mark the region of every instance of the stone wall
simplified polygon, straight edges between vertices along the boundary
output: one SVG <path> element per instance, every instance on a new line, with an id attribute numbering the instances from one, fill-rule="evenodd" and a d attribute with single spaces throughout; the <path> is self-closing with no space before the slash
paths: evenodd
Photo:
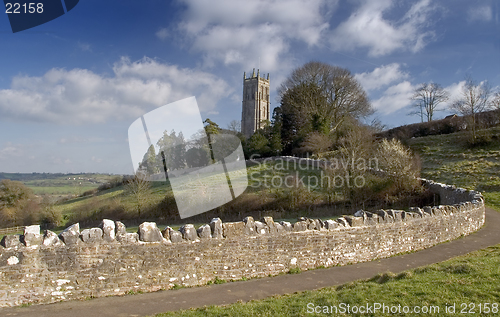
<path id="1" fill-rule="evenodd" d="M 188 286 L 205 284 L 217 278 L 228 280 L 276 275 L 294 268 L 308 269 L 353 263 L 388 257 L 398 253 L 422 249 L 478 230 L 484 223 L 484 202 L 480 193 L 422 180 L 430 189 L 440 196 L 442 205 L 433 207 L 411 208 L 407 211 L 389 210 L 379 210 L 375 212 L 358 211 L 355 215 L 325 221 L 303 218 L 292 224 L 285 222 L 275 223 L 271 217 L 266 217 L 259 222 L 248 216 L 243 222 L 224 223 L 217 218 L 197 229 L 188 224 L 175 231 L 168 227 L 160 232 L 155 223 L 142 223 L 137 233 L 127 233 L 122 223 L 104 219 L 99 228 L 80 230 L 77 223 L 58 235 L 48 230 L 41 234 L 38 226 L 27 227 L 23 236 L 6 236 L 1 240 L 0 255 L 0 306 L 20 305 L 26 303 L 47 303 L 66 300 L 169 289 L 176 284 Z"/>

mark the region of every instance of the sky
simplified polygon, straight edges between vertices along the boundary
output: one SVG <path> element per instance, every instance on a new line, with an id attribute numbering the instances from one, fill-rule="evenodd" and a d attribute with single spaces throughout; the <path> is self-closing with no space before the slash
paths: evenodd
<path id="1" fill-rule="evenodd" d="M 450 101 L 458 97 L 466 75 L 480 82 L 487 80 L 494 89 L 500 88 L 500 43 L 499 2 L 495 0 L 472 1 L 468 0 L 376 0 L 179 0 L 175 1 L 81 0 L 73 10 L 54 20 L 24 31 L 12 33 L 7 15 L 0 13 L 0 172 L 40 172 L 133 174 L 127 129 L 140 116 L 162 106 L 195 95 L 203 119 L 208 118 L 225 128 L 233 120 L 241 120 L 241 108 L 243 72 L 251 73 L 253 68 L 271 76 L 271 109 L 279 105 L 276 90 L 293 70 L 310 61 L 318 61 L 349 69 L 365 89 L 376 112 L 368 121 L 376 118 L 389 128 L 420 121 L 420 116 L 410 116 L 413 90 L 424 82 L 438 83 L 451 93 Z M 437 114 L 438 119 L 451 112 L 445 110 Z"/>

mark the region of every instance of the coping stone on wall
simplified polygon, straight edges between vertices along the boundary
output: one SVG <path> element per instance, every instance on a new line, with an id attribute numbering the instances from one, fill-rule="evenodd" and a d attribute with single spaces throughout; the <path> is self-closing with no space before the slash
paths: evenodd
<path id="1" fill-rule="evenodd" d="M 281 234 L 285 232 L 286 231 L 284 227 L 279 223 L 275 223 L 276 228 L 277 230 L 277 234 Z"/>
<path id="2" fill-rule="evenodd" d="M 222 239 L 223 237 L 223 233 L 222 220 L 219 218 L 214 218 L 210 221 L 210 225 L 209 223 L 211 230 L 212 238 L 217 239 Z"/>
<path id="3" fill-rule="evenodd" d="M 255 235 L 257 234 L 255 225 L 255 221 L 253 217 L 249 216 L 248 216 L 243 219 L 245 226 L 244 230 L 247 235 Z"/>
<path id="4" fill-rule="evenodd" d="M 187 240 L 188 241 L 194 241 L 198 240 L 198 236 L 195 228 L 194 225 L 190 224 L 186 224 L 186 225 L 181 226 L 179 230 L 181 232 L 183 239 Z"/>
<path id="5" fill-rule="evenodd" d="M 83 242 L 88 243 L 101 243 L 103 240 L 103 230 L 100 228 L 93 228 L 89 229 L 85 229 L 81 231 L 81 238 Z"/>
<path id="6" fill-rule="evenodd" d="M 293 227 L 293 231 L 296 232 L 304 231 L 308 229 L 308 225 L 306 221 L 297 221 L 292 225 Z"/>
<path id="7" fill-rule="evenodd" d="M 147 242 L 159 242 L 163 241 L 163 237 L 155 222 L 143 222 L 143 223 L 139 225 L 138 232 L 140 241 Z"/>
<path id="8" fill-rule="evenodd" d="M 421 217 L 424 217 L 424 213 L 423 209 L 422 209 L 418 207 L 411 207 L 410 206 L 409 211 L 413 212 L 417 214 Z"/>
<path id="9" fill-rule="evenodd" d="M 404 212 L 402 211 L 390 209 L 386 211 L 395 221 L 395 222 L 399 221 L 403 221 L 404 217 Z"/>
<path id="10" fill-rule="evenodd" d="M 316 230 L 322 230 L 326 229 L 324 227 L 324 222 L 320 219 L 314 219 Z"/>
<path id="11" fill-rule="evenodd" d="M 211 229 L 209 225 L 207 224 L 200 226 L 197 230 L 197 234 L 200 239 L 211 239 Z"/>
<path id="12" fill-rule="evenodd" d="M 75 245 L 80 243 L 81 241 L 80 236 L 80 232 L 79 223 L 76 223 L 65 229 L 59 234 L 59 238 L 67 245 Z"/>
<path id="13" fill-rule="evenodd" d="M 64 246 L 64 244 L 60 239 L 57 234 L 49 230 L 45 230 L 44 232 L 42 245 L 48 247 L 55 247 Z"/>
<path id="14" fill-rule="evenodd" d="M 349 223 L 348 222 L 345 218 L 346 217 L 339 217 L 339 219 L 338 217 L 336 221 L 340 224 L 338 225 L 340 225 L 344 227 L 350 227 Z"/>
<path id="15" fill-rule="evenodd" d="M 385 210 L 381 209 L 374 212 L 379 216 L 379 222 L 384 223 L 392 223 L 394 222 L 394 218 L 388 214 Z"/>
<path id="16" fill-rule="evenodd" d="M 429 206 L 425 206 L 423 207 L 424 215 L 428 216 L 432 216 L 433 214 L 432 209 L 433 208 Z"/>
<path id="17" fill-rule="evenodd" d="M 269 231 L 269 234 L 273 235 L 278 233 L 278 229 L 272 217 L 268 216 L 264 217 L 263 216 L 262 223 L 264 223 L 266 225 Z"/>
<path id="18" fill-rule="evenodd" d="M 360 227 L 365 225 L 364 222 L 363 217 L 359 217 L 347 215 L 344 216 L 344 217 L 347 222 L 348 222 L 350 227 Z"/>
<path id="19" fill-rule="evenodd" d="M 114 221 L 112 220 L 107 219 L 103 219 L 99 226 L 102 230 L 103 234 L 103 240 L 107 242 L 111 242 L 115 241 L 116 232 L 115 231 L 116 226 Z"/>
<path id="20" fill-rule="evenodd" d="M 245 224 L 242 222 L 227 222 L 229 223 L 224 223 L 222 224 L 223 228 L 223 236 L 226 238 L 232 238 L 240 236 L 243 236 L 245 233 Z"/>
<path id="21" fill-rule="evenodd" d="M 280 221 L 280 225 L 284 228 L 284 230 L 288 232 L 293 231 L 293 228 L 291 223 L 286 221 Z"/>
<path id="22" fill-rule="evenodd" d="M 2 239 L 0 243 L 2 246 L 6 248 L 19 247 L 23 246 L 22 242 L 21 241 L 21 235 L 16 235 L 5 235 Z"/>
<path id="23" fill-rule="evenodd" d="M 264 235 L 269 234 L 269 227 L 264 223 L 260 221 L 255 221 L 255 225 L 256 231 L 257 234 Z"/>
<path id="24" fill-rule="evenodd" d="M 333 230 L 339 227 L 341 225 L 337 222 L 332 220 L 327 220 L 323 223 L 325 223 L 325 229 L 329 230 Z"/>
<path id="25" fill-rule="evenodd" d="M 136 244 L 140 243 L 139 236 L 139 235 L 137 232 L 131 233 L 126 232 L 128 233 L 117 235 L 116 237 L 116 241 L 121 243 L 124 244 Z"/>
<path id="26" fill-rule="evenodd" d="M 40 225 L 33 225 L 29 226 L 24 227 L 24 233 L 21 239 L 24 244 L 25 245 L 29 247 L 30 246 L 34 246 L 41 245 L 43 240 L 43 238 L 41 234 L 40 233 Z"/>
<path id="27" fill-rule="evenodd" d="M 173 243 L 181 242 L 185 240 L 183 240 L 181 232 L 177 231 L 172 228 L 168 226 L 162 231 L 162 233 L 164 238 L 171 241 Z"/>
<path id="28" fill-rule="evenodd" d="M 120 235 L 124 235 L 128 232 L 126 232 L 126 226 L 122 223 L 124 222 L 119 221 L 115 221 L 115 238 Z"/>
<path id="29" fill-rule="evenodd" d="M 373 225 L 377 225 L 379 222 L 378 215 L 374 213 L 369 212 L 365 211 L 362 217 L 363 219 L 363 223 L 368 226 Z"/>

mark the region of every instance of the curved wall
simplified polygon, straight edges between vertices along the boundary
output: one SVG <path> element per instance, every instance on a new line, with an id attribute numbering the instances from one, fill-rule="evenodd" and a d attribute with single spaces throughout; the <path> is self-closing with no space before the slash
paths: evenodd
<path id="1" fill-rule="evenodd" d="M 336 220 L 323 221 L 311 219 L 303 219 L 293 224 L 284 222 L 276 223 L 269 216 L 258 222 L 249 217 L 242 222 L 222 223 L 218 218 L 196 230 L 188 225 L 178 231 L 167 229 L 160 233 L 154 223 L 143 224 L 140 233 L 125 233 L 121 222 L 103 221 L 101 228 L 80 231 L 78 226 L 72 226 L 58 237 L 50 231 L 41 236 L 36 232 L 37 226 L 27 227 L 24 236 L 4 237 L 0 251 L 0 307 L 32 303 L 47 303 L 64 300 L 152 291 L 171 288 L 176 284 L 189 286 L 202 285 L 217 278 L 227 280 L 267 276 L 286 272 L 293 268 L 310 269 L 322 266 L 327 267 L 388 257 L 399 253 L 421 249 L 477 231 L 484 223 L 484 202 L 480 193 L 422 180 L 434 192 L 440 195 L 442 206 L 411 208 L 409 212 L 392 210 L 380 210 L 375 213 L 358 212 L 356 216 L 345 216 Z"/>

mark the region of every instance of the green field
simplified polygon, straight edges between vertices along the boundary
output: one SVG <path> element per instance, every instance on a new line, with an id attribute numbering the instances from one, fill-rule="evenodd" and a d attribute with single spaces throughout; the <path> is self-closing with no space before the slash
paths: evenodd
<path id="1" fill-rule="evenodd" d="M 9 179 L 15 181 L 21 181 L 32 190 L 35 195 L 80 195 L 86 191 L 97 188 L 102 184 L 107 183 L 121 177 L 116 175 L 87 173 L 73 174 L 66 174 L 58 173 L 54 174 L 44 173 L 0 173 L 0 180 L 5 179 Z"/>

